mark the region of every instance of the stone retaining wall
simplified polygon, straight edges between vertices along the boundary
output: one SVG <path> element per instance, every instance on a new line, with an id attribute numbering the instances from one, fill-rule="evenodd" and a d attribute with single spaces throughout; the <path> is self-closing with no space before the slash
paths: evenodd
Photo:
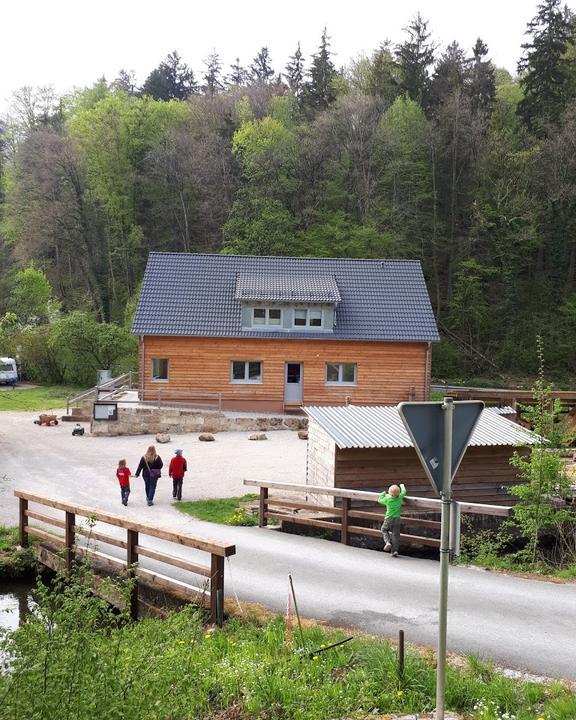
<path id="1" fill-rule="evenodd" d="M 90 430 L 93 435 L 104 436 L 168 433 L 210 433 L 228 431 L 248 431 L 299 430 L 307 427 L 308 419 L 304 417 L 263 416 L 259 417 L 230 417 L 218 412 L 167 408 L 123 407 L 119 406 L 117 421 L 91 421 Z"/>

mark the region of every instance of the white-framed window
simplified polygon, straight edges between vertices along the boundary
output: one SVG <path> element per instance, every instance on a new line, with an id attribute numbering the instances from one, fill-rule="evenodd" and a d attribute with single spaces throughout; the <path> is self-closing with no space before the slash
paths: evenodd
<path id="1" fill-rule="evenodd" d="M 152 380 L 161 382 L 162 381 L 168 381 L 169 365 L 169 359 L 152 359 Z"/>
<path id="2" fill-rule="evenodd" d="M 357 367 L 355 363 L 326 363 L 325 382 L 328 385 L 355 385 L 356 381 Z"/>
<path id="3" fill-rule="evenodd" d="M 231 383 L 262 383 L 263 379 L 262 368 L 262 361 L 238 361 L 231 361 Z"/>
<path id="4" fill-rule="evenodd" d="M 321 309 L 301 308 L 295 308 L 293 322 L 294 327 L 302 327 L 321 328 L 323 324 L 323 313 Z"/>
<path id="5" fill-rule="evenodd" d="M 260 307 L 258 308 L 253 308 L 252 317 L 252 326 L 282 326 L 282 312 L 281 308 L 274 308 Z"/>

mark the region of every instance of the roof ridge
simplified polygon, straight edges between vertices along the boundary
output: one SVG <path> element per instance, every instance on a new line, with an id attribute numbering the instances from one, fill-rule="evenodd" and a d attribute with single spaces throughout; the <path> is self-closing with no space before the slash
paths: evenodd
<path id="1" fill-rule="evenodd" d="M 416 259 L 392 258 L 358 258 L 336 257 L 300 256 L 255 255 L 231 255 L 219 253 L 197 253 L 183 252 L 161 251 L 149 251 L 149 257 L 155 255 L 171 256 L 204 257 L 235 258 L 260 259 L 323 261 L 337 261 L 365 263 L 379 263 L 383 262 L 390 263 L 407 263 L 416 264 L 421 266 L 421 261 Z"/>

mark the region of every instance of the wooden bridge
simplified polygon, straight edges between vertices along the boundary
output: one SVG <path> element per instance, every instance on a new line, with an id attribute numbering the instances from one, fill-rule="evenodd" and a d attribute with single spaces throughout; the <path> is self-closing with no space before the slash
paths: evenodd
<path id="1" fill-rule="evenodd" d="M 379 493 L 375 492 L 291 483 L 250 480 L 246 479 L 244 485 L 259 488 L 259 527 L 265 527 L 270 520 L 320 528 L 339 532 L 341 543 L 349 544 L 351 535 L 360 535 L 382 538 L 381 530 L 373 525 L 380 525 L 384 518 L 385 508 L 377 502 Z M 428 514 L 437 515 L 441 513 L 441 499 L 406 496 L 403 505 L 402 528 L 412 528 L 410 533 L 403 532 L 400 536 L 401 541 L 409 544 L 440 548 L 440 534 L 441 522 L 421 516 Z M 512 511 L 512 507 L 477 503 L 452 501 L 450 531 L 450 555 L 454 557 L 460 555 L 461 517 L 462 513 L 508 518 Z M 368 524 L 360 524 L 354 520 L 368 521 Z M 413 534 L 421 528 L 425 534 Z M 275 492 L 273 498 L 269 491 Z"/>
<path id="2" fill-rule="evenodd" d="M 37 538 L 34 542 L 40 562 L 54 570 L 64 570 L 69 573 L 79 558 L 89 556 L 93 561 L 95 571 L 106 574 L 122 572 L 137 581 L 131 585 L 129 601 L 131 616 L 136 619 L 144 603 L 140 593 L 145 588 L 154 593 L 169 594 L 181 600 L 203 604 L 209 607 L 211 621 L 222 625 L 224 601 L 224 559 L 236 553 L 234 545 L 136 522 L 120 516 L 21 491 L 14 491 L 19 500 L 19 542 L 22 547 L 30 545 L 30 536 Z M 210 562 L 205 564 L 197 563 L 181 555 L 159 551 L 144 544 L 141 536 L 157 538 L 179 547 L 202 551 L 210 556 Z M 178 568 L 206 580 L 201 586 L 143 568 L 139 562 L 140 558 L 149 558 L 171 568 Z M 125 560 L 101 551 L 91 544 L 97 543 L 125 550 Z M 124 529 L 125 540 L 100 531 L 101 524 Z M 51 508 L 51 515 L 31 508 L 31 504 Z M 78 516 L 86 519 L 86 524 L 77 524 Z M 64 512 L 61 518 L 54 514 L 54 510 Z M 35 520 L 42 525 L 30 525 L 30 520 Z M 51 532 L 53 527 L 65 532 Z"/>

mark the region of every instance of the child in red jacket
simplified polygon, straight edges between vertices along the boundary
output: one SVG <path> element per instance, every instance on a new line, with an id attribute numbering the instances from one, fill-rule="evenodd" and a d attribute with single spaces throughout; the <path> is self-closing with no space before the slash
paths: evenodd
<path id="1" fill-rule="evenodd" d="M 169 467 L 169 475 L 173 481 L 173 497 L 179 501 L 182 499 L 182 487 L 184 475 L 187 470 L 187 463 L 185 458 L 183 457 L 181 449 L 175 449 L 175 456 L 171 459 Z"/>
<path id="2" fill-rule="evenodd" d="M 117 466 L 116 475 L 120 485 L 121 493 L 121 498 L 123 506 L 127 506 L 130 493 L 130 481 L 131 471 L 126 465 L 126 459 L 120 459 Z"/>

